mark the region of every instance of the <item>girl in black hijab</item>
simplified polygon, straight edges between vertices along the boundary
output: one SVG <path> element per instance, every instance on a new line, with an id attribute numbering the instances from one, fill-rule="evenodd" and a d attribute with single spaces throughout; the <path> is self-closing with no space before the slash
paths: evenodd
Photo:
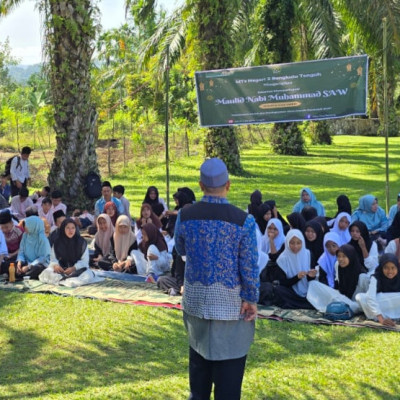
<path id="1" fill-rule="evenodd" d="M 304 235 L 305 239 L 306 247 L 312 255 L 312 259 L 314 263 L 314 266 L 317 265 L 318 260 L 324 251 L 323 240 L 324 242 L 324 234 L 321 225 L 316 221 L 312 220 L 306 222 L 305 225 Z"/>
<path id="2" fill-rule="evenodd" d="M 349 226 L 349 230 L 351 237 L 349 244 L 353 246 L 357 254 L 359 260 L 365 272 L 375 270 L 378 264 L 378 250 L 376 242 L 373 242 L 370 237 L 367 226 L 361 221 L 355 221 Z"/>
<path id="3" fill-rule="evenodd" d="M 352 215 L 352 209 L 351 204 L 348 197 L 345 195 L 339 195 L 336 200 L 338 208 L 338 210 L 335 216 L 335 217 L 342 212 L 345 212 L 351 215 Z"/>
<path id="4" fill-rule="evenodd" d="M 272 211 L 270 207 L 267 203 L 263 203 L 258 207 L 257 212 L 256 221 L 262 235 L 264 235 L 268 221 L 272 218 Z"/>
<path id="5" fill-rule="evenodd" d="M 297 229 L 301 231 L 302 232 L 304 232 L 305 228 L 305 222 L 306 222 L 303 216 L 298 212 L 294 212 L 288 215 L 287 214 L 287 219 L 290 225 L 291 229 Z"/>
<path id="6" fill-rule="evenodd" d="M 384 254 L 380 260 L 379 265 L 376 269 L 375 273 L 371 278 L 370 284 L 367 293 L 357 295 L 356 299 L 361 306 L 367 318 L 377 320 L 380 324 L 391 327 L 393 327 L 397 324 L 392 320 L 400 318 L 400 285 L 399 262 L 397 258 L 394 254 Z"/>
<path id="7" fill-rule="evenodd" d="M 263 203 L 268 204 L 271 209 L 273 219 L 274 218 L 278 218 L 281 222 L 285 233 L 285 235 L 290 228 L 290 227 L 288 223 L 282 216 L 278 210 L 276 204 L 275 200 L 268 200 Z"/>
<path id="8" fill-rule="evenodd" d="M 163 199 L 159 198 L 159 194 L 158 189 L 154 186 L 150 186 L 147 190 L 143 203 L 145 203 L 150 204 L 152 208 L 154 213 L 159 217 L 165 213 L 168 209 Z"/>
<path id="9" fill-rule="evenodd" d="M 248 213 L 252 215 L 256 218 L 257 218 L 259 205 L 260 207 L 262 203 L 262 195 L 260 191 L 258 190 L 256 190 L 251 194 L 250 199 L 250 203 L 248 206 Z"/>
<path id="10" fill-rule="evenodd" d="M 310 206 L 306 206 L 301 210 L 301 214 L 305 220 L 305 221 L 309 221 L 313 219 L 318 216 L 317 211 L 314 207 Z"/>

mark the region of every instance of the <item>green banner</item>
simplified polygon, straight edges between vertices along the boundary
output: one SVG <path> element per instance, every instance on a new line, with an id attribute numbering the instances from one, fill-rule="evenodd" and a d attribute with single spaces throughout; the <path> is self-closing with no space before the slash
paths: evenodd
<path id="1" fill-rule="evenodd" d="M 345 116 L 366 114 L 366 103 L 368 78 L 368 59 L 367 55 L 357 56 L 254 67 L 196 72 L 195 77 L 196 81 L 197 97 L 201 126 L 218 126 L 311 120 L 339 118 Z"/>

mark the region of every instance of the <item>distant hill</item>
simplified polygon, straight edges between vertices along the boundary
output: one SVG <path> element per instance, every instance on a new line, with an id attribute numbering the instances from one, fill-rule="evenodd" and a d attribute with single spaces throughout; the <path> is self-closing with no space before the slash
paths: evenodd
<path id="1" fill-rule="evenodd" d="M 9 74 L 12 79 L 16 82 L 22 84 L 26 83 L 31 75 L 35 73 L 40 72 L 41 68 L 41 64 L 35 64 L 33 65 L 25 65 L 9 66 Z"/>

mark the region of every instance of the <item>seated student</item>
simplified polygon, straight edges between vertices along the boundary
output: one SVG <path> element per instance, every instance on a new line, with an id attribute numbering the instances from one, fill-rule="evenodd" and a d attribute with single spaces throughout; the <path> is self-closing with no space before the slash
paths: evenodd
<path id="1" fill-rule="evenodd" d="M 178 211 L 182 208 L 187 204 L 191 204 L 191 202 L 184 192 L 178 191 L 173 194 L 173 197 L 176 205 L 174 209 L 175 210 L 167 210 L 165 214 L 166 215 L 164 228 L 168 233 L 170 237 L 173 237 L 174 233 L 175 225 L 178 213 Z"/>
<path id="2" fill-rule="evenodd" d="M 397 196 L 397 203 L 391 206 L 389 211 L 388 220 L 388 226 L 391 226 L 396 215 L 400 210 L 400 192 Z"/>
<path id="3" fill-rule="evenodd" d="M 262 237 L 265 233 L 268 221 L 272 218 L 272 211 L 270 207 L 267 203 L 262 203 L 257 209 L 257 214 L 255 217 L 257 225 L 257 227 Z"/>
<path id="4" fill-rule="evenodd" d="M 30 196 L 35 205 L 37 205 L 39 209 L 44 198 L 49 198 L 51 190 L 49 186 L 44 186 L 42 189 L 42 190 L 34 192 L 34 194 Z"/>
<path id="5" fill-rule="evenodd" d="M 0 213 L 0 226 L 1 230 L 4 235 L 7 248 L 8 255 L 4 257 L 3 262 L 1 265 L 1 274 L 8 274 L 9 263 L 14 262 L 15 264 L 21 240 L 24 232 L 23 228 L 13 223 L 12 218 L 10 212 L 7 210 Z"/>
<path id="6" fill-rule="evenodd" d="M 117 272 L 122 272 L 137 273 L 136 268 L 133 260 L 132 251 L 138 248 L 135 236 L 131 229 L 131 223 L 129 218 L 125 215 L 120 215 L 116 222 L 115 230 L 110 240 L 110 252 L 103 257 L 103 259 L 98 261 L 98 266 L 104 270 L 113 270 Z"/>
<path id="7" fill-rule="evenodd" d="M 26 217 L 26 213 L 25 213 L 27 208 L 33 206 L 33 202 L 32 201 L 29 197 L 29 192 L 27 188 L 23 187 L 19 190 L 19 194 L 13 197 L 12 197 L 10 210 L 11 208 L 11 213 L 19 220 L 23 219 Z"/>
<path id="8" fill-rule="evenodd" d="M 162 226 L 161 222 L 159 218 L 153 211 L 150 205 L 145 203 L 143 203 L 141 207 L 140 214 L 140 219 L 139 217 L 136 221 L 135 228 L 135 233 L 137 240 L 138 246 L 142 240 L 142 235 L 141 228 L 144 224 L 149 223 L 153 223 L 157 228 L 157 229 L 161 230 Z"/>
<path id="9" fill-rule="evenodd" d="M 162 198 L 159 198 L 159 194 L 158 189 L 154 186 L 150 186 L 147 190 L 143 203 L 149 204 L 152 208 L 154 213 L 160 218 L 168 211 L 168 208 L 165 202 Z"/>
<path id="10" fill-rule="evenodd" d="M 25 230 L 20 245 L 17 257 L 16 277 L 29 276 L 33 279 L 37 279 L 41 272 L 48 266 L 50 259 L 50 247 L 49 242 L 45 235 L 43 222 L 38 216 L 30 216 L 24 220 Z"/>
<path id="11" fill-rule="evenodd" d="M 135 261 L 138 274 L 147 276 L 146 281 L 148 282 L 155 283 L 160 275 L 164 274 L 170 271 L 170 265 L 171 257 L 168 252 L 167 244 L 161 232 L 157 229 L 155 225 L 151 223 L 147 223 L 142 226 L 142 241 L 139 246 L 139 250 L 134 250 L 132 253 Z"/>
<path id="12" fill-rule="evenodd" d="M 257 218 L 258 214 L 259 207 L 262 205 L 262 195 L 260 191 L 259 190 L 255 190 L 250 196 L 250 204 L 248 204 L 247 211 L 249 214 L 253 215 L 254 218 Z"/>
<path id="13" fill-rule="evenodd" d="M 319 217 L 316 217 L 312 220 L 317 222 L 321 225 L 324 235 L 330 230 L 329 226 L 328 226 L 326 218 L 321 216 L 317 216 Z"/>
<path id="14" fill-rule="evenodd" d="M 180 187 L 182 188 L 178 188 L 177 191 L 183 192 L 186 196 L 190 204 L 194 204 L 196 202 L 196 198 L 194 193 L 193 190 L 188 187 Z"/>
<path id="15" fill-rule="evenodd" d="M 398 260 L 400 260 L 400 244 L 399 246 L 400 238 L 400 212 L 398 212 L 395 216 L 391 226 L 390 226 L 388 230 L 388 234 L 391 238 L 390 242 L 388 244 L 385 248 L 384 252 L 393 254 L 397 256 Z"/>
<path id="16" fill-rule="evenodd" d="M 304 235 L 305 238 L 306 248 L 310 251 L 312 259 L 314 263 L 313 267 L 316 267 L 319 257 L 323 254 L 324 250 L 324 234 L 321 226 L 318 222 L 314 220 L 306 221 Z"/>
<path id="17" fill-rule="evenodd" d="M 113 187 L 113 195 L 122 203 L 124 210 L 124 214 L 131 218 L 130 209 L 130 204 L 128 200 L 124 195 L 125 189 L 125 187 L 121 185 L 117 185 Z"/>
<path id="18" fill-rule="evenodd" d="M 349 227 L 351 238 L 349 244 L 354 247 L 360 262 L 363 268 L 363 272 L 369 272 L 369 274 L 372 274 L 378 264 L 378 248 L 376 242 L 372 241 L 368 232 L 367 226 L 363 222 L 359 221 L 354 221 Z"/>
<path id="19" fill-rule="evenodd" d="M 351 223 L 351 215 L 345 212 L 342 212 L 337 215 L 334 220 L 333 227 L 331 228 L 331 232 L 334 232 L 338 234 L 340 241 L 339 246 L 346 244 L 351 240 L 351 236 L 349 230 L 349 226 Z"/>
<path id="20" fill-rule="evenodd" d="M 300 192 L 300 199 L 294 206 L 292 212 L 298 212 L 300 213 L 305 206 L 310 206 L 314 207 L 317 211 L 317 215 L 320 216 L 325 216 L 325 210 L 322 204 L 318 201 L 317 201 L 315 196 L 313 192 L 308 188 L 302 188 Z"/>
<path id="21" fill-rule="evenodd" d="M 62 210 L 58 210 L 53 214 L 53 218 L 55 222 L 55 224 L 52 228 L 51 232 L 48 237 L 49 242 L 51 247 L 53 246 L 55 239 L 59 233 L 59 228 L 64 220 L 66 219 L 66 215 L 65 214 Z"/>
<path id="22" fill-rule="evenodd" d="M 114 227 L 109 216 L 106 213 L 100 214 L 96 221 L 97 231 L 95 235 L 95 239 L 94 246 L 95 248 L 94 253 L 92 258 L 91 256 L 91 262 L 92 266 L 97 266 L 99 261 L 103 259 L 106 255 L 110 253 L 111 247 L 111 239 L 114 233 Z"/>
<path id="23" fill-rule="evenodd" d="M 302 232 L 304 232 L 306 222 L 304 218 L 301 214 L 300 212 L 294 212 L 286 216 L 290 226 L 290 229 L 297 229 L 301 231 Z"/>
<path id="24" fill-rule="evenodd" d="M 280 220 L 276 218 L 271 218 L 268 222 L 266 230 L 263 239 L 261 250 L 267 254 L 270 261 L 275 262 L 279 256 L 283 251 L 285 247 L 285 237 L 282 224 Z"/>
<path id="25" fill-rule="evenodd" d="M 124 213 L 124 208 L 120 200 L 113 196 L 112 195 L 112 190 L 111 185 L 109 181 L 104 181 L 102 184 L 102 197 L 96 201 L 95 206 L 95 217 L 98 217 L 100 214 L 104 212 L 104 207 L 107 202 L 111 201 L 116 205 L 119 215 L 125 214 Z"/>
<path id="26" fill-rule="evenodd" d="M 119 215 L 117 207 L 114 202 L 110 201 L 104 205 L 104 210 L 103 212 L 107 214 L 110 218 L 113 225 L 114 227 Z"/>
<path id="27" fill-rule="evenodd" d="M 89 253 L 86 241 L 80 236 L 78 227 L 72 218 L 66 218 L 61 225 L 59 234 L 55 240 L 51 250 L 50 263 L 46 269 L 39 275 L 39 281 L 56 285 L 60 284 L 69 287 L 76 287 L 90 283 L 95 281 L 95 275 L 89 268 Z"/>
<path id="28" fill-rule="evenodd" d="M 340 246 L 340 239 L 338 235 L 334 232 L 328 232 L 324 237 L 324 253 L 320 257 L 317 262 L 318 266 L 317 268 L 318 272 L 317 277 L 318 281 L 330 287 L 335 288 L 336 275 L 336 271 L 335 266 L 337 259 L 337 252 Z"/>
<path id="29" fill-rule="evenodd" d="M 10 199 L 11 192 L 11 188 L 8 182 L 8 177 L 4 172 L 2 175 L 1 173 L 0 190 L 0 195 L 2 195 L 8 204 Z"/>
<path id="30" fill-rule="evenodd" d="M 353 214 L 352 217 L 352 222 L 357 221 L 361 221 L 366 225 L 370 235 L 372 235 L 374 240 L 380 237 L 385 237 L 385 233 L 388 227 L 388 220 L 385 212 L 382 208 L 378 206 L 378 201 L 376 197 L 370 194 L 363 196 L 359 199 L 359 206 Z"/>
<path id="31" fill-rule="evenodd" d="M 268 200 L 263 203 L 266 204 L 270 207 L 272 213 L 272 217 L 277 218 L 281 221 L 284 231 L 285 235 L 290 228 L 290 227 L 288 223 L 283 217 L 278 210 L 275 200 Z"/>
<path id="32" fill-rule="evenodd" d="M 367 275 L 362 272 L 363 270 L 355 250 L 351 245 L 347 244 L 341 246 L 337 252 L 338 270 L 336 276 L 338 281 L 335 285 L 336 289 L 317 281 L 310 282 L 307 295 L 307 299 L 319 312 L 325 312 L 328 304 L 335 301 L 344 302 L 349 305 L 354 313 L 360 312 L 360 308 L 358 304 L 355 300 L 356 295 L 367 290 L 369 282 Z"/>
<path id="33" fill-rule="evenodd" d="M 184 276 L 185 270 L 186 257 L 179 255 L 174 246 L 172 254 L 173 260 L 170 274 L 160 276 L 157 280 L 157 285 L 163 292 L 167 293 L 171 296 L 182 295 L 183 293 Z"/>
<path id="34" fill-rule="evenodd" d="M 82 213 L 80 209 L 75 209 L 72 214 L 72 218 L 80 229 L 85 229 L 92 225 L 94 222 L 94 216 L 91 214 L 86 210 L 85 209 Z"/>
<path id="35" fill-rule="evenodd" d="M 314 207 L 310 206 L 306 206 L 301 210 L 301 214 L 306 222 L 313 219 L 318 216 L 317 211 Z"/>
<path id="36" fill-rule="evenodd" d="M 341 212 L 345 212 L 349 214 L 350 215 L 352 215 L 352 207 L 349 199 L 346 195 L 342 194 L 337 197 L 336 201 L 338 209 L 335 215 L 335 219 Z"/>
<path id="37" fill-rule="evenodd" d="M 30 216 L 39 216 L 39 213 L 36 205 L 34 205 L 32 206 L 27 208 L 25 212 L 27 218 Z M 46 237 L 48 237 L 50 233 L 51 229 L 51 227 L 46 218 L 40 217 L 44 224 L 45 232 Z M 23 227 L 24 220 L 20 220 L 19 225 Z"/>
<path id="38" fill-rule="evenodd" d="M 42 199 L 41 203 L 39 207 L 38 212 L 39 217 L 46 219 L 51 228 L 54 224 L 53 213 L 51 210 L 52 204 L 51 198 L 47 197 L 43 199 Z"/>
<path id="39" fill-rule="evenodd" d="M 3 261 L 5 261 L 8 255 L 8 253 L 7 244 L 3 233 L 0 229 L 0 269 L 2 270 L 3 268 L 2 263 L 3 265 Z M 4 273 L 6 272 L 8 271 L 5 271 Z M 4 274 L 3 273 L 3 272 L 0 273 Z"/>
<path id="40" fill-rule="evenodd" d="M 66 215 L 67 213 L 67 209 L 66 205 L 62 203 L 62 195 L 61 191 L 57 190 L 54 190 L 51 194 L 51 199 L 52 203 L 51 212 L 54 216 L 54 213 L 60 210 Z M 56 225 L 55 224 L 55 221 L 53 216 L 53 222 L 52 226 Z"/>
<path id="41" fill-rule="evenodd" d="M 397 324 L 392 320 L 400 318 L 400 285 L 399 262 L 397 257 L 392 254 L 384 254 L 381 258 L 379 264 L 371 278 L 367 293 L 360 293 L 356 295 L 356 299 L 368 319 L 372 319 L 376 320 L 381 324 L 387 326 L 393 327 Z"/>
<path id="42" fill-rule="evenodd" d="M 271 302 L 278 307 L 292 309 L 310 309 L 313 307 L 308 302 L 306 298 L 309 280 L 315 279 L 317 271 L 311 268 L 312 262 L 310 252 L 306 249 L 304 237 L 298 229 L 290 229 L 286 236 L 285 243 L 285 249 L 278 258 L 274 270 L 274 274 L 269 278 L 273 280 L 273 294 Z M 261 287 L 260 289 L 260 300 L 263 295 Z"/>

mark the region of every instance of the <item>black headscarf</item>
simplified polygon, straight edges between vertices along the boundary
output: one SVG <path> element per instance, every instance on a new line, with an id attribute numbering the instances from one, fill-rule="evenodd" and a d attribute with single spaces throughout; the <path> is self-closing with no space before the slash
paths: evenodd
<path id="1" fill-rule="evenodd" d="M 352 209 L 351 204 L 348 197 L 345 195 L 339 195 L 336 200 L 338 208 L 338 210 L 335 216 L 336 217 L 339 213 L 344 212 L 345 212 L 351 215 L 352 213 Z"/>
<path id="2" fill-rule="evenodd" d="M 251 194 L 250 199 L 250 203 L 248 206 L 248 212 L 256 218 L 257 218 L 258 211 L 258 207 L 262 204 L 262 195 L 260 191 L 258 190 L 256 190 Z"/>
<path id="3" fill-rule="evenodd" d="M 378 266 L 375 271 L 374 276 L 377 280 L 377 292 L 389 293 L 396 292 L 400 292 L 400 279 L 399 262 L 397 258 L 394 254 L 388 253 L 384 253 L 381 258 Z M 383 272 L 383 267 L 387 262 L 391 262 L 397 267 L 398 273 L 393 279 L 390 279 L 385 276 Z"/>
<path id="4" fill-rule="evenodd" d="M 370 251 L 372 245 L 372 241 L 369 235 L 369 232 L 367 226 L 361 221 L 354 221 L 349 227 L 349 231 L 351 234 L 351 230 L 353 226 L 357 226 L 359 230 L 361 235 L 364 240 L 366 247 L 367 250 Z M 351 239 L 349 243 L 352 247 L 353 246 L 358 256 L 360 264 L 364 267 L 366 272 L 366 267 L 365 267 L 363 254 L 357 240 Z"/>
<path id="5" fill-rule="evenodd" d="M 154 213 L 159 217 L 161 216 L 161 215 L 164 211 L 164 207 L 159 201 L 159 194 L 158 189 L 154 186 L 150 186 L 147 190 L 143 203 L 145 203 L 150 204 Z M 154 200 L 150 198 L 150 192 L 153 191 L 156 193 L 156 197 Z"/>
<path id="6" fill-rule="evenodd" d="M 301 213 L 297 212 L 290 213 L 292 214 L 287 215 L 287 219 L 292 229 L 297 229 L 301 231 L 302 232 L 304 232 L 305 224 L 306 221 L 305 220 Z"/>
<path id="7" fill-rule="evenodd" d="M 356 252 L 353 246 L 346 244 L 340 247 L 336 253 L 340 252 L 344 253 L 349 260 L 349 265 L 346 267 L 338 267 L 339 287 L 339 292 L 344 295 L 350 299 L 352 299 L 354 293 L 358 283 L 359 276 L 363 271 Z"/>
<path id="8" fill-rule="evenodd" d="M 263 217 L 269 211 L 273 212 L 272 211 L 270 207 L 267 203 L 263 203 L 257 208 L 257 212 L 256 221 L 262 234 L 264 234 L 266 229 L 267 223 Z"/>
<path id="9" fill-rule="evenodd" d="M 70 218 L 66 218 L 62 223 L 58 231 L 58 234 L 53 244 L 55 255 L 60 265 L 64 270 L 75 265 L 82 257 L 85 251 L 87 246 L 87 242 L 80 236 L 79 230 L 74 220 Z M 65 229 L 68 223 L 71 223 L 75 225 L 76 230 L 75 234 L 72 238 L 68 238 L 65 233 Z"/>
<path id="10" fill-rule="evenodd" d="M 313 219 L 313 220 L 317 222 L 321 225 L 324 235 L 330 230 L 327 224 L 327 221 L 325 217 L 323 216 L 318 216 Z"/>
<path id="11" fill-rule="evenodd" d="M 304 217 L 305 221 L 309 221 L 313 219 L 318 216 L 317 210 L 314 207 L 310 206 L 305 206 L 301 211 L 301 215 Z"/>
<path id="12" fill-rule="evenodd" d="M 390 227 L 388 229 L 388 233 L 389 233 L 391 238 L 396 239 L 396 238 L 400 238 L 400 211 L 398 212 L 397 212 Z"/>
<path id="13" fill-rule="evenodd" d="M 181 187 L 183 188 L 178 188 L 178 191 L 184 192 L 187 197 L 190 203 L 192 203 L 192 204 L 196 202 L 196 198 L 194 192 L 188 187 Z"/>
<path id="14" fill-rule="evenodd" d="M 184 207 L 185 204 L 190 204 L 192 203 L 186 194 L 182 191 L 180 191 L 178 190 L 177 192 L 173 194 L 173 198 L 177 200 L 178 200 L 178 204 L 176 205 L 175 210 L 178 210 Z"/>
<path id="15" fill-rule="evenodd" d="M 306 246 L 306 247 L 312 254 L 314 259 L 316 263 L 322 254 L 324 251 L 323 243 L 324 239 L 324 234 L 321 226 L 317 221 L 311 220 L 312 221 L 307 221 L 305 224 L 304 235 Z M 313 241 L 309 241 L 306 236 L 305 232 L 308 226 L 309 227 L 313 229 L 316 234 L 317 238 Z"/>

